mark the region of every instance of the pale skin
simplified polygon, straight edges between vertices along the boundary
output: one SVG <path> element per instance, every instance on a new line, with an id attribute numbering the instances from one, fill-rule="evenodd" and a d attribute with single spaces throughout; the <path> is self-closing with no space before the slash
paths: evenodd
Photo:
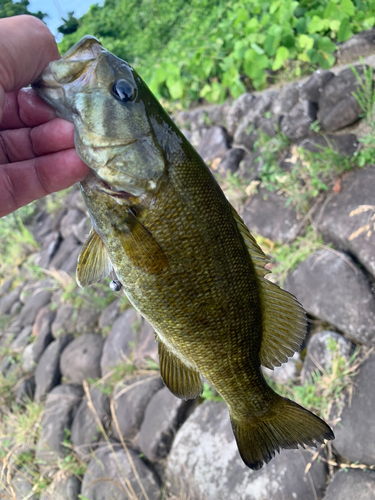
<path id="1" fill-rule="evenodd" d="M 50 61 L 60 58 L 54 38 L 44 23 L 36 18 L 26 15 L 0 19 L 0 218 L 29 203 L 48 194 L 64 189 L 81 180 L 87 175 L 89 169 L 79 158 L 74 148 L 74 125 L 56 116 L 55 112 L 38 97 L 31 88 L 22 88 L 34 82 Z"/>

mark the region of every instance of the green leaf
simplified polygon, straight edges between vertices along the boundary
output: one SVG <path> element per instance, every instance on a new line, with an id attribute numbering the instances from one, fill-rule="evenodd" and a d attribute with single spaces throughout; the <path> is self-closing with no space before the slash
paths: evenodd
<path id="1" fill-rule="evenodd" d="M 334 64 L 335 62 L 335 58 L 332 54 L 324 52 L 318 52 L 317 62 L 322 68 L 323 69 L 327 69 L 331 68 Z"/>
<path id="2" fill-rule="evenodd" d="M 184 91 L 183 86 L 181 80 L 176 80 L 173 78 L 168 77 L 166 83 L 169 91 L 171 95 L 172 99 L 178 99 L 182 98 Z"/>
<path id="3" fill-rule="evenodd" d="M 259 22 L 257 18 L 256 17 L 252 17 L 246 25 L 245 31 L 248 33 L 257 32 L 259 29 Z"/>
<path id="4" fill-rule="evenodd" d="M 318 16 L 314 15 L 308 26 L 308 32 L 311 33 L 321 32 L 329 27 L 329 22 L 331 22 L 327 19 L 322 19 Z"/>
<path id="5" fill-rule="evenodd" d="M 353 16 L 355 13 L 355 7 L 352 1 L 353 0 L 341 0 L 341 10 L 346 14 L 350 16 Z"/>
<path id="6" fill-rule="evenodd" d="M 300 34 L 298 38 L 298 42 L 299 46 L 303 49 L 308 50 L 312 49 L 314 45 L 314 39 L 304 34 Z"/>
<path id="7" fill-rule="evenodd" d="M 331 31 L 338 31 L 340 27 L 340 23 L 341 24 L 339 20 L 332 20 L 329 27 Z"/>
<path id="8" fill-rule="evenodd" d="M 276 54 L 275 59 L 272 66 L 272 70 L 276 71 L 277 70 L 281 68 L 284 64 L 285 60 L 287 60 L 289 56 L 289 50 L 285 47 L 279 47 L 277 50 Z"/>
<path id="9" fill-rule="evenodd" d="M 277 49 L 278 41 L 276 37 L 272 35 L 268 35 L 265 41 L 264 45 L 264 49 L 266 53 L 270 56 L 276 55 L 275 54 Z"/>
<path id="10" fill-rule="evenodd" d="M 350 23 L 348 18 L 345 18 L 341 23 L 338 31 L 337 38 L 338 42 L 343 42 L 349 39 L 353 34 L 352 29 L 351 31 Z"/>
<path id="11" fill-rule="evenodd" d="M 322 51 L 330 53 L 334 52 L 336 49 L 336 45 L 331 41 L 329 37 L 323 37 L 319 39 L 318 44 L 318 48 Z"/>

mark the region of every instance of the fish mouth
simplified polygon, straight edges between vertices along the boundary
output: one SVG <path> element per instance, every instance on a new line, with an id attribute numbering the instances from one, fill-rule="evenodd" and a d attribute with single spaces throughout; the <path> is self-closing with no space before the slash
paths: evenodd
<path id="1" fill-rule="evenodd" d="M 120 199 L 125 199 L 127 200 L 131 198 L 134 198 L 134 195 L 124 191 L 118 190 L 113 189 L 110 185 L 101 179 L 97 179 L 101 182 L 101 187 L 97 187 L 97 191 L 98 191 L 107 195 Z"/>

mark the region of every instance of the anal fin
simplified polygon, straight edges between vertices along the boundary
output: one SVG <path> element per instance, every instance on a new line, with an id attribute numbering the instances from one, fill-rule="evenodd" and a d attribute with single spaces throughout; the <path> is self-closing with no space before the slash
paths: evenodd
<path id="1" fill-rule="evenodd" d="M 165 384 L 168 388 L 175 396 L 185 400 L 194 399 L 202 394 L 203 386 L 199 372 L 188 367 L 172 353 L 168 351 L 165 345 L 159 340 L 159 358 L 161 375 Z"/>
<path id="2" fill-rule="evenodd" d="M 76 274 L 76 279 L 79 286 L 83 288 L 96 282 L 108 276 L 112 269 L 112 264 L 110 260 L 109 255 L 103 242 L 94 229 L 92 227 L 88 238 L 82 249 L 78 258 Z"/>

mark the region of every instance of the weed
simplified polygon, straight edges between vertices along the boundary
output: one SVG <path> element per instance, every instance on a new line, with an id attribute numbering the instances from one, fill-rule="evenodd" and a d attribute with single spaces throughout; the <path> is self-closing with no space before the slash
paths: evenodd
<path id="1" fill-rule="evenodd" d="M 218 401 L 223 401 L 223 398 L 219 395 L 215 389 L 211 387 L 208 383 L 204 383 L 203 386 L 203 391 L 201 397 L 203 399 L 209 401 L 215 401 L 220 402 Z"/>
<path id="2" fill-rule="evenodd" d="M 257 236 L 257 241 L 267 255 L 270 255 L 271 259 L 267 267 L 272 272 L 271 279 L 275 282 L 282 286 L 286 278 L 287 274 L 291 272 L 299 263 L 304 261 L 311 254 L 324 247 L 323 241 L 320 235 L 311 227 L 308 227 L 304 236 L 297 237 L 295 241 L 290 244 L 282 244 L 273 242 L 270 240 L 261 236 Z"/>

